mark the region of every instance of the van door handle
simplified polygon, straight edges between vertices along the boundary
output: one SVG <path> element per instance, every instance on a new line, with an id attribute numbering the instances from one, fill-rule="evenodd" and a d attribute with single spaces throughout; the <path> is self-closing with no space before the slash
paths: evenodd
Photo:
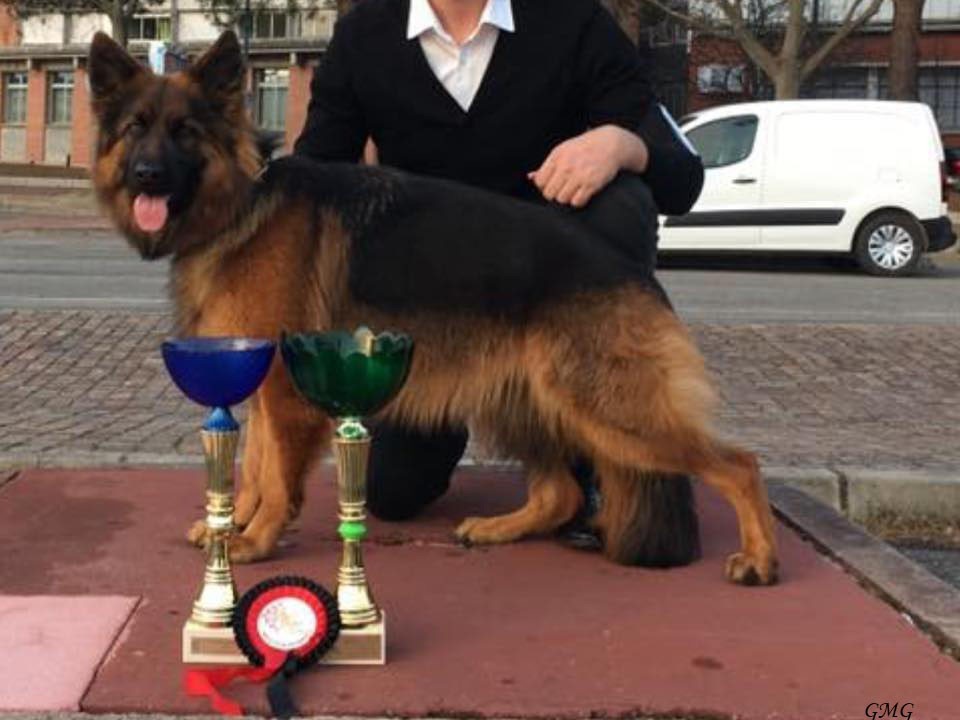
<path id="1" fill-rule="evenodd" d="M 752 184 L 757 182 L 757 178 L 745 177 L 741 177 L 734 178 L 733 183 L 736 184 Z"/>

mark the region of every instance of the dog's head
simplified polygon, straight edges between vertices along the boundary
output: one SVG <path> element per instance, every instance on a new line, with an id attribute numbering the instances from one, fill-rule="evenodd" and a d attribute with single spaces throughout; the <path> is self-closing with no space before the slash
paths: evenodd
<path id="1" fill-rule="evenodd" d="M 93 110 L 99 125 L 93 180 L 99 199 L 140 254 L 149 260 L 185 250 L 225 226 L 262 165 L 253 127 L 244 108 L 243 88 L 244 66 L 236 34 L 227 31 L 192 67 L 172 76 L 156 76 L 102 32 L 92 40 L 88 65 Z"/>

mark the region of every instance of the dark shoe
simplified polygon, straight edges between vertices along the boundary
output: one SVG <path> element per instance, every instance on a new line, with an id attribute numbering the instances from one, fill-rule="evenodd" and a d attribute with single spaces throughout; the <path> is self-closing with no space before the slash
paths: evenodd
<path id="1" fill-rule="evenodd" d="M 599 552 L 602 548 L 602 539 L 598 533 L 591 524 L 592 517 L 599 511 L 602 500 L 599 489 L 595 480 L 592 467 L 584 461 L 578 461 L 571 467 L 571 471 L 580 486 L 584 499 L 584 503 L 574 518 L 562 526 L 557 531 L 557 537 L 565 544 L 575 549 L 592 552 Z"/>

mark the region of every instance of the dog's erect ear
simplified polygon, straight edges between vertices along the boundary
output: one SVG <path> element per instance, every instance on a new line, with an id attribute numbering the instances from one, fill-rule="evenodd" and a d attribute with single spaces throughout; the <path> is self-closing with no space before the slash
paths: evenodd
<path id="1" fill-rule="evenodd" d="M 98 112 L 106 102 L 113 98 L 131 81 L 142 74 L 148 72 L 146 68 L 133 58 L 119 45 L 103 32 L 97 32 L 92 40 L 89 54 L 88 71 L 92 99 Z"/>
<path id="2" fill-rule="evenodd" d="M 233 98 L 242 97 L 244 70 L 244 65 L 240 46 L 236 34 L 230 30 L 223 33 L 217 41 L 190 69 L 190 74 L 201 87 L 205 96 L 215 104 L 222 104 Z"/>

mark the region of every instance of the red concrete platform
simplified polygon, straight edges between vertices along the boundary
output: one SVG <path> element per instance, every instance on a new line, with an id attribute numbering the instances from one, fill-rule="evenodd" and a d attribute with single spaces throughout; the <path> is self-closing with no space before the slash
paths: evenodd
<path id="1" fill-rule="evenodd" d="M 294 693 L 306 714 L 354 715 L 544 717 L 613 717 L 642 712 L 657 714 L 681 711 L 712 717 L 800 719 L 862 718 L 869 702 L 911 703 L 917 720 L 956 719 L 960 668 L 894 610 L 872 596 L 791 532 L 780 528 L 784 582 L 775 588 L 739 588 L 722 581 L 722 561 L 737 543 L 732 512 L 710 492 L 699 493 L 706 557 L 691 567 L 663 572 L 620 567 L 545 539 L 490 549 L 464 549 L 450 543 L 450 529 L 461 516 L 505 510 L 519 501 L 523 484 L 510 473 L 462 471 L 450 493 L 423 520 L 407 525 L 372 524 L 367 560 L 375 594 L 389 614 L 388 665 L 381 668 L 318 668 L 294 680 Z M 201 573 L 202 556 L 181 539 L 188 523 L 201 514 L 202 478 L 200 471 L 37 471 L 26 472 L 0 490 L 0 590 L 6 594 L 141 596 L 140 604 L 80 704 L 85 711 L 206 712 L 205 703 L 180 693 L 179 633 Z M 240 589 L 279 572 L 305 574 L 331 587 L 338 556 L 331 477 L 311 481 L 304 519 L 274 560 L 237 569 Z M 265 712 L 262 687 L 235 690 L 249 711 Z"/>

